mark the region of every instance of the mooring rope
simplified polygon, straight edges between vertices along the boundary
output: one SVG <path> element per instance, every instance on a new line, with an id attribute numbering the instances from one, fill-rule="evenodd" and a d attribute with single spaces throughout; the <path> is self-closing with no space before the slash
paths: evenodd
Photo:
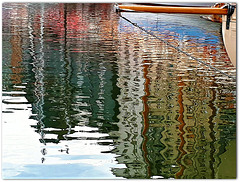
<path id="1" fill-rule="evenodd" d="M 197 58 L 184 51 L 168 42 L 169 41 L 166 41 L 153 34 L 152 32 L 148 31 L 142 27 L 138 25 L 139 24 L 133 22 L 127 18 L 121 15 L 119 11 L 117 14 L 122 18 L 134 26 L 140 29 L 149 35 L 150 35 L 164 43 L 171 47 L 175 49 L 179 52 L 184 54 L 189 57 L 193 60 L 195 60 L 214 70 L 217 72 L 218 72 L 234 80 L 235 82 L 236 78 L 222 71 L 217 68 L 212 66 Z"/>

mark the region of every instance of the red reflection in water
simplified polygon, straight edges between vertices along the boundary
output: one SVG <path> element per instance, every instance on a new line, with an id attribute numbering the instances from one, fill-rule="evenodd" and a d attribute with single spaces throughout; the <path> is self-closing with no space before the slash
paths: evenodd
<path id="1" fill-rule="evenodd" d="M 148 118 L 149 111 L 149 107 L 147 101 L 148 101 L 148 97 L 150 94 L 149 88 L 150 80 L 147 76 L 148 72 L 149 64 L 145 64 L 144 66 L 143 64 L 143 76 L 145 80 L 144 87 L 145 94 L 142 98 L 144 107 L 144 111 L 142 112 L 144 121 L 144 127 L 142 132 L 143 138 L 144 136 L 143 146 L 142 146 L 144 154 L 144 158 L 147 164 L 148 176 L 149 177 L 151 176 L 151 172 L 150 163 L 147 157 L 148 154 L 147 149 L 147 143 L 148 139 L 146 135 L 147 132 L 149 128 L 149 116 Z M 143 63 L 149 63 L 149 61 L 148 60 L 144 60 Z"/>

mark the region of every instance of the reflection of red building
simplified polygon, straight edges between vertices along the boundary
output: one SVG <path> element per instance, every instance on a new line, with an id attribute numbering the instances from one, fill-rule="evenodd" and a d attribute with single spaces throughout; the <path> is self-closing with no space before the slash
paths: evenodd
<path id="1" fill-rule="evenodd" d="M 101 35 L 109 35 L 112 31 L 113 24 L 115 27 L 117 22 L 113 18 L 112 8 L 112 4 L 86 4 L 82 3 L 74 4 L 76 3 L 64 4 L 49 4 L 44 10 L 44 22 L 45 30 L 50 34 L 55 34 L 58 36 L 63 37 L 67 32 L 67 38 L 80 38 L 87 37 L 87 33 L 92 30 L 96 29 L 100 29 Z M 36 29 L 39 29 L 39 25 L 40 24 L 36 25 Z M 39 15 L 34 18 L 39 19 Z M 94 32 L 97 34 L 100 32 Z M 90 15 L 92 16 L 85 16 Z M 110 21 L 103 21 L 108 20 Z"/>
<path id="2" fill-rule="evenodd" d="M 59 38 L 64 37 L 66 32 L 67 32 L 69 37 L 71 37 L 73 33 L 74 35 L 81 34 L 86 31 L 87 31 L 87 25 L 82 16 L 83 14 L 78 12 L 77 8 L 80 4 L 65 4 L 61 3 L 59 4 L 49 4 L 46 6 L 44 6 L 44 30 L 46 34 L 44 35 L 47 37 L 55 35 Z M 40 12 L 38 12 L 34 17 L 34 29 L 36 33 L 36 35 L 38 35 L 38 31 L 40 28 L 40 23 L 39 23 L 41 16 Z"/>
<path id="3" fill-rule="evenodd" d="M 64 10 L 65 5 L 63 4 L 54 4 L 54 6 L 52 7 L 47 6 L 47 7 L 44 13 L 44 17 L 45 21 L 46 21 L 45 26 L 49 32 L 51 31 L 59 36 L 64 36 L 65 29 L 64 26 L 65 21 L 64 18 L 65 8 Z M 57 6 L 59 7 L 54 7 Z"/>

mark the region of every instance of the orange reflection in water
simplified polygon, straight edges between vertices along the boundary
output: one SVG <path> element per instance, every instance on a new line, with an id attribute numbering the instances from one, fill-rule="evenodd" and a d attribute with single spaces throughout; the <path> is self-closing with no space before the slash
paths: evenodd
<path id="1" fill-rule="evenodd" d="M 183 118 L 184 118 L 183 112 L 184 114 L 183 99 L 183 95 L 182 90 L 185 85 L 183 81 L 181 81 L 181 77 L 178 77 L 179 81 L 180 81 L 178 85 L 179 87 L 178 91 L 179 91 L 178 99 L 178 103 L 180 108 L 179 109 L 179 114 L 178 120 L 181 124 L 179 125 L 179 129 L 181 133 L 179 136 L 181 141 L 179 148 L 179 149 L 181 152 L 181 154 L 176 161 L 180 166 L 181 168 L 179 172 L 175 174 L 177 179 L 181 178 L 186 167 L 181 163 L 181 160 L 186 153 L 187 152 L 183 149 L 186 142 L 183 135 L 185 134 L 184 127 L 186 125 Z"/>
<path id="2" fill-rule="evenodd" d="M 22 36 L 23 32 L 21 29 L 23 24 L 24 24 L 28 23 L 26 22 L 28 14 L 26 7 L 24 4 L 19 4 L 20 8 L 14 8 L 10 11 L 11 17 L 17 16 L 21 17 L 21 19 L 13 18 L 11 19 L 12 23 L 16 26 L 12 26 L 11 29 L 11 33 L 12 35 L 10 41 L 12 47 L 11 64 L 11 69 L 13 74 L 11 74 L 11 79 L 13 84 L 18 84 L 22 83 L 22 80 L 21 80 L 23 76 L 21 74 L 23 70 L 21 67 L 22 57 L 23 52 L 22 48 L 23 42 Z"/>

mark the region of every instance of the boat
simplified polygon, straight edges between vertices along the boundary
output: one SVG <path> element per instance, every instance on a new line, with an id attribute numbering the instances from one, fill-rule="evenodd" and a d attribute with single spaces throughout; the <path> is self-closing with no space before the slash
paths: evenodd
<path id="1" fill-rule="evenodd" d="M 160 13 L 172 13 L 191 14 L 212 15 L 207 17 L 201 16 L 204 18 L 213 21 L 222 23 L 222 31 L 223 41 L 229 58 L 234 66 L 236 67 L 236 3 L 217 3 L 212 6 L 208 6 L 211 4 L 199 4 L 190 3 L 192 4 L 180 3 L 176 4 L 172 3 L 171 4 L 163 3 L 147 3 L 143 4 L 137 3 L 139 4 L 129 4 L 131 5 L 125 4 L 117 5 L 115 8 L 117 12 L 137 12 Z"/>

